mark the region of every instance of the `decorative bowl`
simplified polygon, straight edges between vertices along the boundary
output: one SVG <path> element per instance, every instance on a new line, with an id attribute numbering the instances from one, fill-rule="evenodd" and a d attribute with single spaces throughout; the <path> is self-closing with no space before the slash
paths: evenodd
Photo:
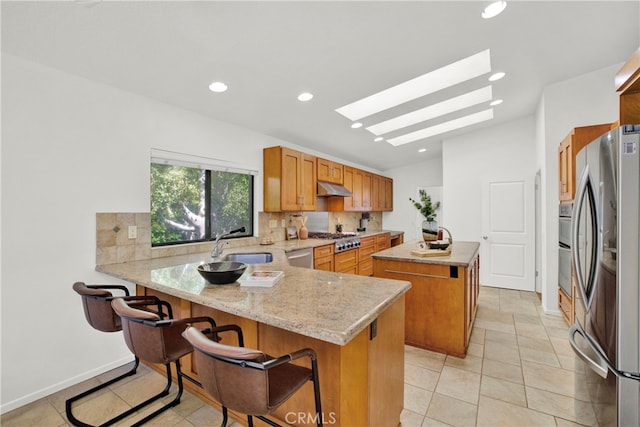
<path id="1" fill-rule="evenodd" d="M 440 240 L 441 241 L 433 241 L 427 242 L 428 247 L 431 249 L 438 249 L 443 250 L 447 249 L 450 245 L 448 241 L 444 241 Z"/>
<path id="2" fill-rule="evenodd" d="M 219 262 L 213 262 L 199 265 L 197 269 L 199 273 L 205 280 L 211 284 L 227 284 L 235 282 L 243 274 L 247 267 L 247 264 L 239 262 L 229 261 L 223 261 Z"/>

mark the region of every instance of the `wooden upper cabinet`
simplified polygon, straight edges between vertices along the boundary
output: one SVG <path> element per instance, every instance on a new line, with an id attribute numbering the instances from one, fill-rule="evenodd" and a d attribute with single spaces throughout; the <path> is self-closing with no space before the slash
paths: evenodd
<path id="1" fill-rule="evenodd" d="M 559 150 L 559 197 L 559 201 L 571 201 L 573 198 L 574 190 L 573 186 L 575 181 L 574 177 L 573 166 L 574 162 L 570 161 L 573 159 L 572 151 L 571 138 L 571 133 L 560 143 Z"/>
<path id="2" fill-rule="evenodd" d="M 393 180 L 390 178 L 374 174 L 372 180 L 372 194 L 371 198 L 372 208 L 373 211 L 393 211 Z"/>
<path id="3" fill-rule="evenodd" d="M 387 211 L 393 211 L 393 179 L 384 176 L 382 180 L 384 185 L 384 207 L 380 210 Z"/>
<path id="4" fill-rule="evenodd" d="M 314 211 L 316 207 L 316 188 L 317 184 L 316 163 L 316 157 L 284 147 L 267 147 L 263 151 L 264 185 L 264 212 L 296 211 Z"/>
<path id="5" fill-rule="evenodd" d="M 619 105 L 619 124 L 640 124 L 640 47 L 629 59 L 617 73 L 615 79 L 616 90 L 620 92 Z"/>
<path id="6" fill-rule="evenodd" d="M 339 184 L 344 184 L 344 165 L 321 158 L 317 158 L 317 179 L 320 181 L 324 181 Z"/>
<path id="7" fill-rule="evenodd" d="M 393 179 L 348 166 L 344 166 L 344 186 L 353 193 L 352 197 L 333 197 L 329 198 L 328 207 L 329 211 L 393 211 Z"/>
<path id="8" fill-rule="evenodd" d="M 562 202 L 569 202 L 573 200 L 575 194 L 576 176 L 575 163 L 575 156 L 583 147 L 611 129 L 611 124 L 602 124 L 598 125 L 588 126 L 574 128 L 562 141 L 559 146 L 558 152 L 559 166 L 559 200 Z"/>

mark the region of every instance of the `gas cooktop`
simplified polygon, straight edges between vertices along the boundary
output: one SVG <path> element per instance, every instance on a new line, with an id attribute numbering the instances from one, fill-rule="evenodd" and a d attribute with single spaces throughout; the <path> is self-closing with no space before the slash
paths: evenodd
<path id="1" fill-rule="evenodd" d="M 360 237 L 355 233 L 340 233 L 318 232 L 309 232 L 309 238 L 326 239 L 332 239 L 335 243 L 335 251 L 336 253 L 352 249 L 357 249 L 360 245 Z"/>

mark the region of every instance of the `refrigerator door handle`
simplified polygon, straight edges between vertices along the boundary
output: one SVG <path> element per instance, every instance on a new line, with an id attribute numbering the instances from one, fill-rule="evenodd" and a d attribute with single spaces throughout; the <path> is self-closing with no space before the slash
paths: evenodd
<path id="1" fill-rule="evenodd" d="M 569 341 L 571 346 L 580 359 L 581 359 L 595 372 L 604 379 L 606 379 L 608 374 L 609 368 L 607 363 L 598 350 L 594 347 L 584 331 L 577 323 L 571 326 L 569 333 Z M 593 360 L 579 348 L 575 339 L 575 334 L 579 333 L 592 349 L 598 359 L 598 361 Z"/>
<path id="2" fill-rule="evenodd" d="M 575 353 L 594 371 L 603 378 L 606 379 L 609 371 L 619 377 L 622 377 L 638 381 L 640 381 L 640 373 L 635 373 L 617 370 L 606 358 L 599 347 L 587 334 L 577 322 L 576 324 L 572 325 L 569 331 L 569 342 Z M 591 358 L 579 348 L 575 340 L 575 335 L 576 333 L 580 334 L 587 343 L 597 357 L 598 361 L 595 361 Z"/>
<path id="3" fill-rule="evenodd" d="M 594 197 L 591 180 L 589 165 L 586 165 L 581 175 L 575 194 L 575 199 L 572 212 L 572 222 L 571 245 L 572 265 L 576 274 L 577 287 L 587 309 L 589 310 L 593 296 L 593 282 L 598 275 L 599 261 L 593 258 L 588 268 L 589 277 L 584 277 L 579 254 L 579 221 L 581 213 L 584 208 L 590 209 L 594 217 L 592 220 L 598 222 L 597 216 L 592 205 L 586 206 L 584 205 L 587 200 L 586 195 L 589 195 L 589 202 L 592 204 Z M 598 226 L 592 224 L 593 228 L 593 239 L 592 246 L 599 247 L 598 230 Z M 599 256 L 598 251 L 593 251 L 595 257 Z"/>

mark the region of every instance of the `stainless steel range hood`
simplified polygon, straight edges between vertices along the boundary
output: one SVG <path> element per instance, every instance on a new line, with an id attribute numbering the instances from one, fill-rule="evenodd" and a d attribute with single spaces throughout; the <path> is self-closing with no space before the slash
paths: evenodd
<path id="1" fill-rule="evenodd" d="M 321 181 L 317 181 L 317 195 L 323 197 L 333 196 L 350 197 L 352 196 L 352 193 L 345 187 L 343 185 Z"/>

